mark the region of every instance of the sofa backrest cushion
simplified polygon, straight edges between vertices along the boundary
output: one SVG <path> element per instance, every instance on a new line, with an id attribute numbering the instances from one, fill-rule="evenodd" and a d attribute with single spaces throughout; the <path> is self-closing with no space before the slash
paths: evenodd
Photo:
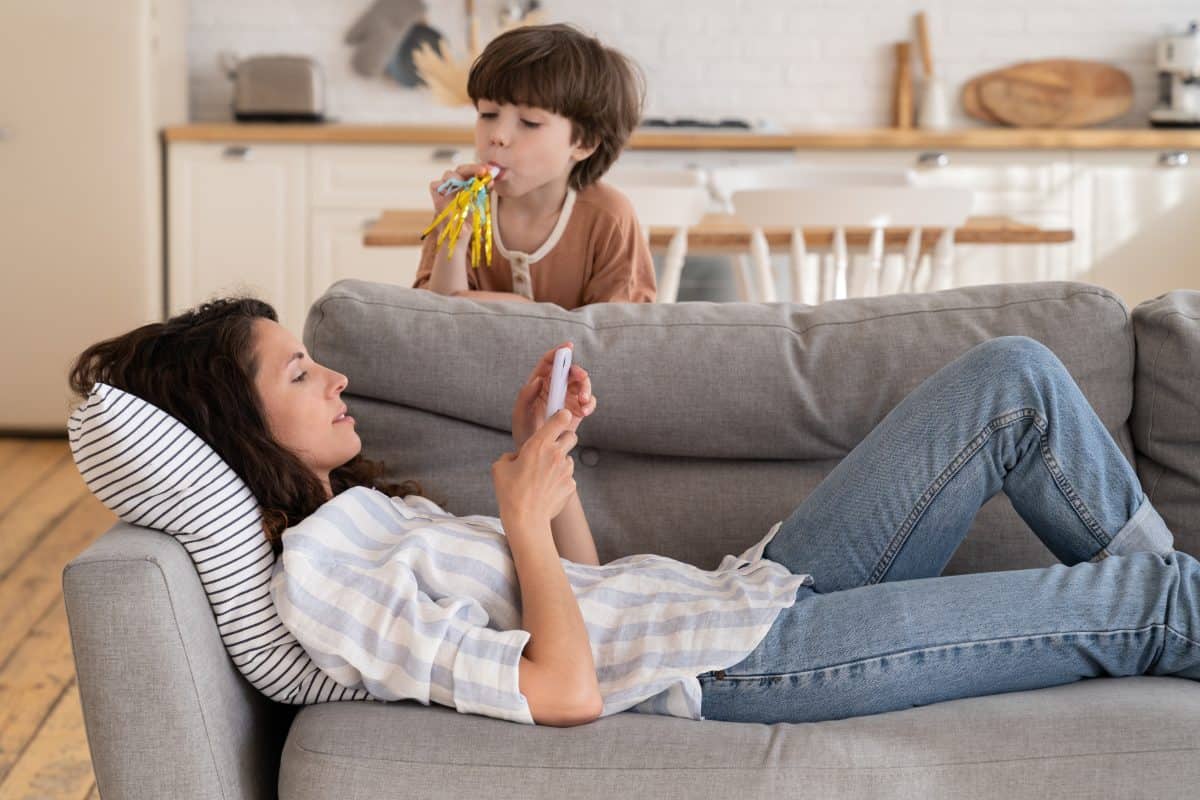
<path id="1" fill-rule="evenodd" d="M 497 514 L 489 465 L 512 446 L 510 424 L 513 400 L 537 358 L 560 341 L 573 340 L 575 360 L 590 372 L 598 410 L 580 425 L 574 476 L 603 560 L 650 551 L 712 569 L 725 553 L 743 551 L 787 515 L 903 397 L 936 370 L 980 341 L 1002 335 L 1030 335 L 1060 356 L 1132 464 L 1132 445 L 1126 425 L 1132 404 L 1133 338 L 1127 310 L 1118 297 L 1097 286 L 1065 282 L 980 286 L 933 293 L 850 299 L 811 306 L 777 303 L 596 304 L 569 311 L 548 303 L 481 303 L 398 286 L 344 279 L 330 287 L 310 310 L 303 338 L 314 359 L 350 377 L 345 399 L 357 421 L 366 456 L 384 459 L 394 479 L 415 479 L 452 514 Z M 1001 495 L 986 504 L 947 573 L 1038 566 L 1056 562 Z"/>
<path id="2" fill-rule="evenodd" d="M 68 419 L 68 439 L 73 458 L 88 488 L 121 520 L 175 536 L 193 560 L 216 619 L 221 638 L 234 664 L 253 686 L 276 702 L 300 704 L 367 697 L 340 685 L 321 672 L 282 623 L 270 597 L 269 586 L 276 557 L 263 532 L 261 511 L 246 484 L 206 442 L 174 417 L 143 398 L 99 382 Z"/>
<path id="3" fill-rule="evenodd" d="M 1142 303 L 1134 309 L 1133 318 L 1137 347 L 1132 433 L 1137 450 L 1137 465 L 1140 479 L 1148 495 L 1176 537 L 1176 549 L 1200 554 L 1200 290 L 1176 290 Z"/>

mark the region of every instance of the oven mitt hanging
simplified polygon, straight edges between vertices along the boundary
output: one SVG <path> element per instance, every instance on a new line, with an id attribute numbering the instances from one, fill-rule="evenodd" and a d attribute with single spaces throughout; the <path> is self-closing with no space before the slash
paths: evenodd
<path id="1" fill-rule="evenodd" d="M 424 44 L 428 44 L 441 55 L 443 37 L 438 31 L 424 23 L 418 23 L 411 27 L 396 50 L 394 57 L 387 67 L 387 73 L 401 85 L 412 88 L 427 85 L 416 70 L 412 54 Z"/>
<path id="2" fill-rule="evenodd" d="M 423 18 L 427 5 L 421 0 L 374 0 L 373 4 L 358 19 L 345 36 L 345 43 L 356 46 L 351 61 L 356 72 L 366 77 L 378 77 L 385 69 L 395 54 L 398 46 L 412 26 Z"/>

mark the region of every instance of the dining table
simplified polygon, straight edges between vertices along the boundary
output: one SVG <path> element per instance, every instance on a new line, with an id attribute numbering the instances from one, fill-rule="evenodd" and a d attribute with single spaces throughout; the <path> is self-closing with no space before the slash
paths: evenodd
<path id="1" fill-rule="evenodd" d="M 1038 245 L 1068 243 L 1075 239 L 1072 228 L 1046 228 L 1020 222 L 1005 216 L 971 216 L 954 233 L 954 244 L 959 245 Z M 744 253 L 750 248 L 752 228 L 729 213 L 715 212 L 704 215 L 698 224 L 688 229 L 687 252 L 724 253 Z M 363 243 L 367 247 L 416 246 L 421 244 L 421 233 L 432 221 L 432 211 L 417 209 L 388 209 L 364 228 Z M 801 226 L 806 245 L 811 248 L 829 247 L 833 242 L 833 228 Z M 788 248 L 791 243 L 793 228 L 767 227 L 762 231 L 770 248 Z M 677 231 L 668 227 L 650 227 L 649 242 L 652 249 L 666 248 Z M 867 247 L 872 232 L 870 228 L 847 228 L 846 243 L 849 248 Z M 885 229 L 885 246 L 902 246 L 907 241 L 912 229 L 902 227 Z M 924 228 L 922 232 L 922 251 L 932 250 L 943 230 L 937 228 Z"/>

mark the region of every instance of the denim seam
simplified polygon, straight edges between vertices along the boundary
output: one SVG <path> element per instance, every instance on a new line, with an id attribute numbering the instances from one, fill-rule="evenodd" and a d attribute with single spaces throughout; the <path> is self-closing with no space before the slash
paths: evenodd
<path id="1" fill-rule="evenodd" d="M 1111 543 L 1111 539 L 1085 505 L 1059 465 L 1050 448 L 1046 434 L 1048 423 L 1034 412 L 1034 423 L 1042 434 L 1039 440 L 1039 447 L 1044 463 L 1054 479 L 1054 481 L 1102 550 Z"/>
<path id="2" fill-rule="evenodd" d="M 1022 418 L 1035 416 L 1034 409 L 1026 408 L 1007 413 L 993 419 L 971 440 L 964 446 L 950 464 L 939 474 L 922 495 L 893 538 L 865 584 L 870 585 L 877 583 L 883 578 L 929 505 L 954 475 L 973 457 L 996 430 Z"/>
<path id="3" fill-rule="evenodd" d="M 1002 637 L 977 640 L 968 640 L 922 648 L 913 648 L 884 654 L 865 659 L 843 662 L 819 668 L 794 672 L 744 674 L 728 675 L 720 679 L 731 681 L 748 680 L 759 680 L 763 678 L 810 676 L 835 670 L 870 664 L 885 659 L 903 657 L 918 654 L 929 654 L 968 646 L 1010 643 L 1023 643 L 1069 636 L 1110 636 L 1126 634 L 1140 634 L 1159 630 L 1171 633 L 1189 643 L 1200 646 L 1200 642 L 1195 642 L 1165 624 L 1153 624 L 1139 628 L 1095 631 L 1067 631 L 1025 636 Z"/>

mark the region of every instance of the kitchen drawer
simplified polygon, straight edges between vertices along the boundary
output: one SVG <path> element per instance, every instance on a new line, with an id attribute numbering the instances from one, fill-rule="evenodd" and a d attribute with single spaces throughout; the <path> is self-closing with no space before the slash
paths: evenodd
<path id="1" fill-rule="evenodd" d="M 215 296 L 250 293 L 274 305 L 282 325 L 297 333 L 302 329 L 307 306 L 305 279 L 307 255 L 306 145 L 181 142 L 171 144 L 168 151 L 167 197 L 168 265 L 168 311 L 172 315 Z"/>
<path id="2" fill-rule="evenodd" d="M 310 202 L 312 208 L 415 209 L 432 209 L 428 184 L 456 165 L 473 160 L 473 149 L 464 146 L 370 145 L 320 145 L 309 146 L 310 172 Z"/>
<path id="3" fill-rule="evenodd" d="M 972 215 L 1013 215 L 1025 212 L 1069 212 L 1071 208 L 1071 159 L 1069 151 L 1007 151 L 1001 152 L 938 150 L 852 151 L 799 151 L 795 155 L 799 162 L 827 166 L 909 169 L 913 171 L 917 185 L 962 187 L 976 192 Z"/>

